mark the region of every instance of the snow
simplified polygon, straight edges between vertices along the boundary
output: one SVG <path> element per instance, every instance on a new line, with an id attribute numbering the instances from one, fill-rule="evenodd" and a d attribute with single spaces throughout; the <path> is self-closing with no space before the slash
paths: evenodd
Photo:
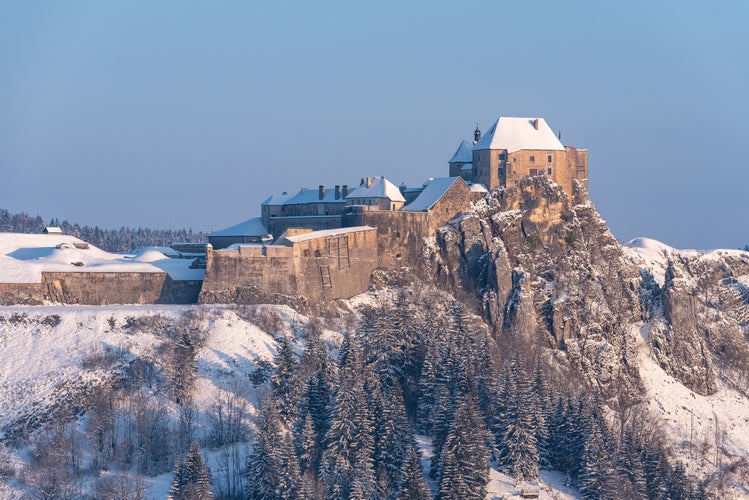
<path id="1" fill-rule="evenodd" d="M 703 396 L 693 392 L 665 372 L 653 358 L 645 341 L 640 338 L 638 349 L 639 370 L 647 390 L 646 400 L 650 410 L 661 418 L 672 441 L 680 446 L 679 450 L 683 457 L 687 458 L 692 467 L 698 466 L 696 457 L 700 443 L 714 438 L 716 417 L 725 441 L 723 445 L 725 452 L 736 458 L 746 456 L 749 449 L 749 399 L 722 383 L 719 391 L 709 396 Z M 691 435 L 695 447 L 687 447 Z"/>
<path id="2" fill-rule="evenodd" d="M 285 192 L 285 193 L 272 195 L 261 203 L 261 206 L 271 206 L 282 205 L 286 203 L 289 199 L 293 197 L 293 195 L 290 195 Z"/>
<path id="3" fill-rule="evenodd" d="M 522 150 L 554 150 L 563 151 L 565 148 L 543 118 L 538 118 L 539 126 L 537 131 L 534 126 L 534 118 L 516 117 L 500 117 L 473 148 L 475 150 L 483 150 L 487 149 L 498 150 L 506 150 L 511 153 Z"/>
<path id="4" fill-rule="evenodd" d="M 165 271 L 175 280 L 198 280 L 203 278 L 205 270 L 189 269 L 191 259 L 171 259 L 154 248 L 143 249 L 134 256 L 109 253 L 87 244 L 74 236 L 12 233 L 0 233 L 0 283 L 41 283 L 41 272 L 129 272 L 152 273 Z"/>
<path id="5" fill-rule="evenodd" d="M 289 236 L 282 238 L 274 244 L 283 244 L 287 241 L 293 244 L 318 238 L 322 238 L 332 236 L 337 236 L 355 232 L 376 230 L 375 228 L 368 226 L 356 226 L 354 227 L 342 228 L 314 231 L 294 236 Z"/>
<path id="6" fill-rule="evenodd" d="M 461 167 L 461 171 L 469 171 L 473 169 L 473 163 L 466 163 Z"/>
<path id="7" fill-rule="evenodd" d="M 488 190 L 484 184 L 478 183 L 472 183 L 470 186 L 471 191 L 474 192 L 486 193 Z"/>
<path id="8" fill-rule="evenodd" d="M 345 200 L 342 196 L 336 200 L 335 195 L 335 191 L 334 187 L 325 187 L 324 192 L 323 199 L 319 199 L 319 190 L 317 189 L 303 188 L 295 195 L 289 198 L 281 204 L 289 205 L 315 203 L 345 203 Z"/>
<path id="9" fill-rule="evenodd" d="M 255 217 L 230 227 L 211 233 L 208 237 L 223 236 L 262 236 L 269 234 L 260 217 Z"/>
<path id="10" fill-rule="evenodd" d="M 442 177 L 432 179 L 425 187 L 419 196 L 411 203 L 402 208 L 403 211 L 411 211 L 415 212 L 422 211 L 427 211 L 432 208 L 454 183 L 458 181 L 459 177 Z"/>
<path id="11" fill-rule="evenodd" d="M 449 163 L 467 163 L 472 162 L 472 145 L 466 141 L 464 139 L 455 151 L 454 155 L 450 158 Z"/>
<path id="12" fill-rule="evenodd" d="M 383 177 L 375 177 L 371 179 L 371 183 L 368 188 L 364 183 L 347 195 L 346 199 L 349 200 L 369 198 L 386 198 L 392 201 L 396 201 L 405 202 L 405 199 L 397 186 Z"/>

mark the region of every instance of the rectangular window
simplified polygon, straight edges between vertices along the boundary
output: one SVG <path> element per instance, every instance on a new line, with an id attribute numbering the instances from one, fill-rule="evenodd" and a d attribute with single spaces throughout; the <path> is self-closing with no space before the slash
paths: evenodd
<path id="1" fill-rule="evenodd" d="M 530 156 L 529 159 L 530 162 L 533 163 L 535 162 L 535 156 Z"/>
<path id="2" fill-rule="evenodd" d="M 506 160 L 506 154 L 504 153 L 499 153 L 499 160 L 502 161 Z"/>
<path id="3" fill-rule="evenodd" d="M 552 175 L 552 168 L 548 168 L 548 175 Z"/>
<path id="4" fill-rule="evenodd" d="M 552 162 L 552 155 L 547 155 L 547 162 L 550 163 Z"/>
<path id="5" fill-rule="evenodd" d="M 538 169 L 532 168 L 530 169 L 529 170 L 529 174 L 530 176 L 534 176 L 538 175 Z M 533 158 L 532 156 L 531 158 Z"/>

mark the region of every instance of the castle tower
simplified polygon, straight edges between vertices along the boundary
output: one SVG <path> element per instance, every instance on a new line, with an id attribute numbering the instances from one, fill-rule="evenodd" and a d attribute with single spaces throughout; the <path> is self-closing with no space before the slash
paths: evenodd
<path id="1" fill-rule="evenodd" d="M 477 143 L 481 140 L 481 132 L 478 126 L 478 124 L 477 122 L 476 128 L 474 132 L 474 140 L 473 144 L 475 145 Z"/>

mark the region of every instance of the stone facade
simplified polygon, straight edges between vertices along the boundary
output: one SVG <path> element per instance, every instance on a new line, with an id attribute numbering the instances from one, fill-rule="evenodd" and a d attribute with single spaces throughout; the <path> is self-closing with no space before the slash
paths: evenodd
<path id="1" fill-rule="evenodd" d="M 201 303 L 261 302 L 270 297 L 299 306 L 325 304 L 336 299 L 345 299 L 365 291 L 369 286 L 371 272 L 377 267 L 377 235 L 373 227 L 360 227 L 340 230 L 311 232 L 292 236 L 291 232 L 279 240 L 276 244 L 267 246 L 240 246 L 236 249 L 213 250 L 208 248 L 206 274 L 200 297 Z"/>
<path id="2" fill-rule="evenodd" d="M 25 304 L 40 304 L 46 301 L 67 304 L 92 305 L 128 304 L 188 304 L 197 302 L 202 282 L 198 280 L 174 281 L 164 272 L 46 272 L 42 271 L 40 283 L 0 283 L 0 305 Z"/>

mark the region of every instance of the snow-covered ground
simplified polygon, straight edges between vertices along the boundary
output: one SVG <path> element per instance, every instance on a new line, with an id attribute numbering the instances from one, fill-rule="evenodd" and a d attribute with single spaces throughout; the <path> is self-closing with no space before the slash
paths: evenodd
<path id="1" fill-rule="evenodd" d="M 190 269 L 191 259 L 171 259 L 156 247 L 144 248 L 131 255 L 108 253 L 73 236 L 53 234 L 0 233 L 0 283 L 40 283 L 42 271 L 53 272 L 167 272 L 173 280 L 202 280 L 205 273 L 203 269 Z"/>

